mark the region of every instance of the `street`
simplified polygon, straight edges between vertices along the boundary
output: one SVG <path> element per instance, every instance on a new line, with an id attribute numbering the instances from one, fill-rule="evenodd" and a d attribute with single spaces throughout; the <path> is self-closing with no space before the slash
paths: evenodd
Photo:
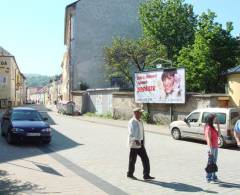
<path id="1" fill-rule="evenodd" d="M 117 120 L 114 124 L 101 123 L 82 120 L 80 117 L 74 117 L 61 115 L 55 112 L 47 112 L 44 110 L 53 129 L 53 141 L 48 145 L 32 144 L 8 145 L 3 137 L 0 138 L 0 194 L 92 194 L 112 194 L 116 195 L 127 194 L 158 194 L 163 195 L 184 194 L 211 194 L 236 195 L 240 194 L 240 167 L 237 166 L 240 161 L 239 151 L 232 149 L 219 149 L 219 156 L 218 163 L 219 171 L 218 176 L 221 182 L 216 184 L 206 182 L 204 169 L 206 165 L 207 157 L 207 148 L 205 144 L 186 141 L 178 141 L 174 140 L 169 136 L 157 133 L 145 132 L 146 142 L 146 149 L 149 156 L 151 168 L 151 175 L 157 178 L 155 180 L 146 182 L 142 178 L 142 167 L 140 159 L 137 159 L 135 175 L 139 180 L 131 180 L 127 179 L 126 175 L 128 164 L 129 149 L 127 147 L 127 128 L 119 125 Z"/>

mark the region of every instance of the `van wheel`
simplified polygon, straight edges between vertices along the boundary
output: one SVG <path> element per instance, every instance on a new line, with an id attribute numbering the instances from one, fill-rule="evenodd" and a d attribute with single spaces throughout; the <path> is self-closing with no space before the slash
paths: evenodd
<path id="1" fill-rule="evenodd" d="M 219 137 L 218 138 L 218 144 L 219 148 L 222 148 L 226 146 L 226 144 L 223 137 L 221 136 Z"/>
<path id="2" fill-rule="evenodd" d="M 171 132 L 172 137 L 176 140 L 180 140 L 181 138 L 181 133 L 179 129 L 177 128 L 173 128 Z"/>

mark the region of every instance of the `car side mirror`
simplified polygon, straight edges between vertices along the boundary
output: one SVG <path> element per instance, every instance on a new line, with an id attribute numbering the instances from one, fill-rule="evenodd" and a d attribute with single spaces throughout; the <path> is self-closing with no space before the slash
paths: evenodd
<path id="1" fill-rule="evenodd" d="M 46 117 L 43 118 L 44 121 L 48 121 L 48 118 Z"/>
<path id="2" fill-rule="evenodd" d="M 184 122 L 187 123 L 188 123 L 188 121 L 185 117 L 184 119 Z"/>

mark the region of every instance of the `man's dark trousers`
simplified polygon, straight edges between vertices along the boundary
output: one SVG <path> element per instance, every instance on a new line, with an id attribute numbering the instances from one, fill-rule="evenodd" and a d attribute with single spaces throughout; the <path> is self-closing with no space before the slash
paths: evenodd
<path id="1" fill-rule="evenodd" d="M 137 157 L 137 155 L 139 155 L 142 161 L 143 167 L 143 176 L 148 176 L 150 173 L 150 165 L 148 156 L 145 149 L 144 145 L 142 145 L 141 148 L 137 149 L 133 148 L 130 149 L 129 162 L 128 172 L 127 174 L 128 176 L 132 176 L 135 170 L 135 165 Z"/>

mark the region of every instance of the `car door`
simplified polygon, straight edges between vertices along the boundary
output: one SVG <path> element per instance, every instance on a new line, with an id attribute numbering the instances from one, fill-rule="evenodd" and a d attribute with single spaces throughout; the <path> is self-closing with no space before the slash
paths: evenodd
<path id="1" fill-rule="evenodd" d="M 201 116 L 201 112 L 193 112 L 189 115 L 188 115 L 186 119 L 185 118 L 186 125 L 183 129 L 182 131 L 186 137 L 197 138 L 199 138 L 199 134 L 202 128 L 200 116 Z"/>

